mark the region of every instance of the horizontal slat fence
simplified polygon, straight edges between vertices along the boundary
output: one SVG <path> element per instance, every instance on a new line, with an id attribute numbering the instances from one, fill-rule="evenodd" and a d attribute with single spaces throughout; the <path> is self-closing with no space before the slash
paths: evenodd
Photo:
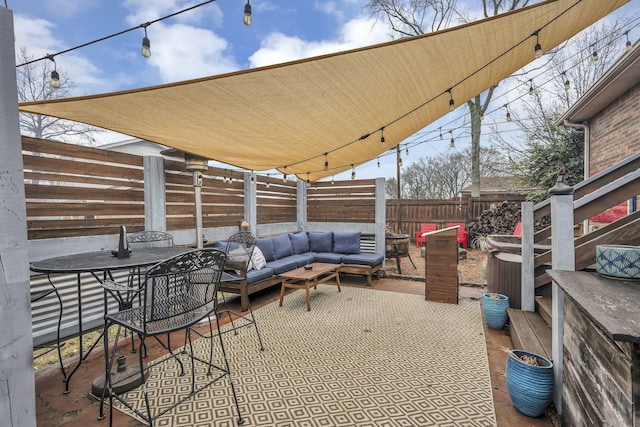
<path id="1" fill-rule="evenodd" d="M 117 233 L 121 224 L 132 230 L 142 229 L 144 225 L 144 190 L 142 157 L 94 148 L 43 140 L 23 136 L 23 154 L 28 234 L 29 240 L 63 237 L 85 236 Z"/>
<path id="2" fill-rule="evenodd" d="M 370 223 L 375 222 L 375 180 L 353 180 L 349 181 L 319 182 L 307 187 L 307 217 L 309 222 L 355 222 Z"/>
<path id="3" fill-rule="evenodd" d="M 466 224 L 478 218 L 483 212 L 504 201 L 515 201 L 520 202 L 525 200 L 524 196 L 511 193 L 482 195 L 474 198 L 467 196 L 458 199 L 448 200 L 400 199 L 399 208 L 397 199 L 386 199 L 386 212 L 387 224 L 393 232 L 401 234 L 408 234 L 414 239 L 415 232 L 420 230 L 420 224 L 428 222 L 438 223 L 438 228 L 444 228 L 448 222 L 462 222 Z"/>
<path id="4" fill-rule="evenodd" d="M 256 183 L 257 204 L 256 208 L 257 224 L 265 224 L 297 222 L 297 185 L 295 181 L 291 180 L 283 182 L 282 178 L 277 178 L 266 176 L 259 176 Z"/>

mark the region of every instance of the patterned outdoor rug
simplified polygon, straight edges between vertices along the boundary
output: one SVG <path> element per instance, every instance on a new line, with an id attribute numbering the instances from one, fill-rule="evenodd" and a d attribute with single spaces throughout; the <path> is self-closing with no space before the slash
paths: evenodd
<path id="1" fill-rule="evenodd" d="M 334 286 L 322 285 L 312 291 L 311 312 L 306 311 L 304 291 L 300 290 L 285 296 L 282 308 L 275 302 L 255 311 L 266 347 L 261 353 L 253 327 L 243 328 L 239 335 L 225 334 L 224 339 L 245 425 L 266 427 L 403 426 L 496 426 L 480 305 L 477 301 L 461 301 L 459 305 L 428 302 L 421 296 L 344 287 L 339 294 Z M 227 377 L 211 386 L 155 421 L 156 426 L 236 426 L 237 416 Z M 152 407 L 157 408 L 172 402 L 182 392 L 189 390 L 190 376 L 178 377 L 174 361 L 153 369 L 148 380 L 149 390 L 158 391 L 152 399 Z M 128 392 L 127 401 L 136 401 L 139 408 L 144 407 L 139 390 Z M 200 339 L 196 343 L 200 351 L 208 347 L 208 340 Z"/>

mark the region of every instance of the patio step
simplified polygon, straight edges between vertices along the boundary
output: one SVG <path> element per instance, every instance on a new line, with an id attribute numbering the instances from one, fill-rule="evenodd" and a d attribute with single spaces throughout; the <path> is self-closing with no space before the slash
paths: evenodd
<path id="1" fill-rule="evenodd" d="M 552 353 L 551 349 L 552 339 L 551 328 L 545 319 L 546 314 L 542 315 L 538 312 L 528 312 L 516 309 L 508 308 L 509 322 L 509 333 L 515 349 L 521 349 L 538 354 L 552 361 Z M 543 312 L 547 309 L 547 305 L 550 309 L 550 297 L 548 302 L 542 301 L 544 308 L 542 308 Z"/>

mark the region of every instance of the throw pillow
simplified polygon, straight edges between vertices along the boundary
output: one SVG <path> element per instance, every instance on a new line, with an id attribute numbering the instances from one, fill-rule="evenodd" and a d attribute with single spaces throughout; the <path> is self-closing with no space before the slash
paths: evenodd
<path id="1" fill-rule="evenodd" d="M 252 255 L 248 270 L 252 268 L 259 270 L 266 266 L 266 261 L 264 255 L 261 250 L 257 247 L 255 247 Z"/>
<path id="2" fill-rule="evenodd" d="M 360 232 L 334 232 L 333 236 L 334 240 L 334 245 L 333 250 L 335 253 L 348 254 L 360 254 Z"/>
<path id="3" fill-rule="evenodd" d="M 310 250 L 313 252 L 319 252 L 328 253 L 332 252 L 333 248 L 333 232 L 310 232 L 309 234 Z"/>

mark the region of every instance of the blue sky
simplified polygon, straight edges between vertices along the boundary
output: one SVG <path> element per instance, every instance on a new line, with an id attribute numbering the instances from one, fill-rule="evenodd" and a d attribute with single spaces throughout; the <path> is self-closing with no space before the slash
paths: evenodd
<path id="1" fill-rule="evenodd" d="M 219 0 L 151 25 L 147 29 L 152 55 L 147 59 L 140 52 L 144 30 L 139 28 L 118 36 L 73 51 L 56 56 L 57 68 L 67 73 L 75 85 L 74 95 L 102 93 L 184 80 L 284 62 L 383 42 L 391 38 L 389 29 L 381 22 L 376 22 L 363 9 L 368 0 L 252 0 L 253 24 L 245 27 L 242 22 L 245 0 Z M 16 51 L 23 47 L 35 58 L 59 52 L 129 29 L 200 3 L 203 0 L 6 0 L 14 15 Z M 403 163 L 407 165 L 421 157 L 442 153 L 448 151 L 450 135 L 445 131 L 443 140 L 436 139 L 412 148 L 408 157 L 403 150 Z M 386 156 L 380 160 L 382 168 L 378 168 L 376 159 L 358 168 L 358 178 L 389 177 L 396 175 L 395 156 Z M 442 125 L 446 129 L 466 119 L 466 108 L 459 108 L 428 128 L 433 131 Z M 472 8 L 480 5 L 479 1 L 458 1 L 471 17 L 480 15 Z M 637 0 L 633 1 L 616 13 L 638 14 Z M 469 146 L 469 136 L 456 139 L 456 150 Z M 97 137 L 111 142 L 127 137 L 101 134 Z"/>

